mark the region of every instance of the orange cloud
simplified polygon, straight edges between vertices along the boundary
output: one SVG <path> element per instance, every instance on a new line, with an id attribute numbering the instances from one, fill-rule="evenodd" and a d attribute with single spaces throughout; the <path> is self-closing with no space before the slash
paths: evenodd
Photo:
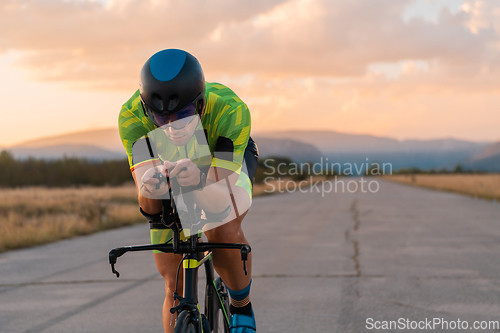
<path id="1" fill-rule="evenodd" d="M 467 74 L 481 69 L 496 70 L 498 63 L 498 35 L 495 29 L 499 15 L 481 1 L 468 1 L 461 12 L 454 15 L 444 9 L 437 25 L 416 18 L 405 24 L 402 14 L 410 0 L 348 1 L 304 0 L 236 2 L 227 0 L 209 1 L 110 1 L 106 6 L 94 1 L 10 1 L 2 3 L 0 23 L 4 51 L 8 49 L 27 52 L 18 65 L 29 67 L 40 79 L 53 80 L 80 81 L 117 88 L 136 83 L 141 64 L 154 52 L 167 47 L 182 47 L 198 56 L 207 70 L 224 73 L 242 74 L 249 73 L 270 76 L 364 76 L 368 65 L 375 62 L 395 62 L 407 59 L 437 61 L 448 75 Z"/>
<path id="2" fill-rule="evenodd" d="M 222 82 L 232 87 L 250 105 L 256 130 L 296 128 L 298 120 L 307 129 L 317 128 L 405 137 L 452 135 L 482 139 L 494 137 L 500 122 L 496 112 L 500 82 L 500 10 L 493 1 L 466 0 L 460 10 L 454 14 L 443 8 L 436 23 L 417 18 L 404 21 L 403 13 L 412 0 L 363 0 L 353 1 L 333 0 L 179 1 L 108 1 L 106 5 L 99 2 L 54 0 L 23 1 L 5 0 L 0 5 L 0 52 L 15 51 L 18 55 L 17 66 L 28 70 L 31 76 L 39 80 L 65 82 L 77 87 L 133 92 L 137 87 L 139 71 L 145 60 L 158 50 L 169 47 L 183 48 L 197 56 L 205 69 L 207 79 Z"/>

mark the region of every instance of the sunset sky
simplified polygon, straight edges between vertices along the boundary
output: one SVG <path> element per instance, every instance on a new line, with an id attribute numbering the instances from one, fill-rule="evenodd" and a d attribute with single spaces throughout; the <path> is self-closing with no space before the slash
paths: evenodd
<path id="1" fill-rule="evenodd" d="M 454 138 L 478 141 L 500 141 L 500 0 L 239 0 L 142 1 L 138 0 L 1 0 L 0 5 L 0 81 L 3 119 L 0 125 L 0 147 L 39 137 L 90 129 L 116 127 L 119 109 L 138 87 L 139 71 L 145 61 L 155 52 L 167 48 L 183 48 L 197 57 L 204 68 L 206 79 L 229 85 L 248 105 L 252 114 L 253 132 L 294 129 L 317 129 L 409 139 Z"/>

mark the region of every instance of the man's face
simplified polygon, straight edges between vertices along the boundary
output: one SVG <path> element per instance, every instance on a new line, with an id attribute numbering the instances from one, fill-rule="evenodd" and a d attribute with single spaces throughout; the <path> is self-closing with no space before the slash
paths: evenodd
<path id="1" fill-rule="evenodd" d="M 164 132 L 174 145 L 179 146 L 183 146 L 187 144 L 193 135 L 198 125 L 199 121 L 199 116 L 195 115 L 190 123 L 188 123 L 184 128 L 176 129 L 172 126 L 162 128 Z"/>

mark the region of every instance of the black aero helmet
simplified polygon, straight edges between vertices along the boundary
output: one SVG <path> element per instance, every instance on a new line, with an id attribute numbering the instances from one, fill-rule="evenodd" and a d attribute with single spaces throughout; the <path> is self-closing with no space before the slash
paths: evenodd
<path id="1" fill-rule="evenodd" d="M 197 113 L 201 115 L 205 103 L 204 99 L 205 85 L 204 74 L 200 64 L 196 58 L 188 52 L 177 49 L 167 49 L 158 52 L 148 59 L 141 70 L 140 79 L 140 96 L 147 115 L 159 126 L 163 125 L 156 122 L 153 116 L 168 116 L 184 109 L 191 104 L 194 104 Z"/>

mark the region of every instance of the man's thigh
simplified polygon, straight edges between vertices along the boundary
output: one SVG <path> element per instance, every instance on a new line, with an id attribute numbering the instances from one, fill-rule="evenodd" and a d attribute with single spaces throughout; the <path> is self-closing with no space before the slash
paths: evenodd
<path id="1" fill-rule="evenodd" d="M 217 242 L 230 243 L 239 242 L 243 234 L 243 230 L 241 226 L 243 220 L 247 213 L 247 211 L 240 215 L 239 217 L 229 221 L 215 228 L 213 228 L 204 232 L 209 242 Z"/>
<path id="2" fill-rule="evenodd" d="M 158 270 L 163 277 L 170 280 L 175 280 L 175 276 L 177 269 L 179 263 L 182 258 L 182 256 L 178 254 L 168 253 L 164 253 L 160 251 L 154 250 L 154 256 L 155 260 Z M 150 229 L 151 239 L 151 244 L 162 244 L 166 243 L 170 245 L 172 237 L 172 229 L 159 229 L 153 228 Z"/>
<path id="3" fill-rule="evenodd" d="M 177 272 L 177 268 L 182 258 L 182 255 L 170 253 L 154 253 L 154 258 L 159 272 L 163 277 L 168 284 L 174 284 Z M 180 276 L 180 282 L 182 282 L 182 276 Z M 182 275 L 182 269 L 180 273 Z M 173 289 L 174 285 L 171 285 Z"/>

